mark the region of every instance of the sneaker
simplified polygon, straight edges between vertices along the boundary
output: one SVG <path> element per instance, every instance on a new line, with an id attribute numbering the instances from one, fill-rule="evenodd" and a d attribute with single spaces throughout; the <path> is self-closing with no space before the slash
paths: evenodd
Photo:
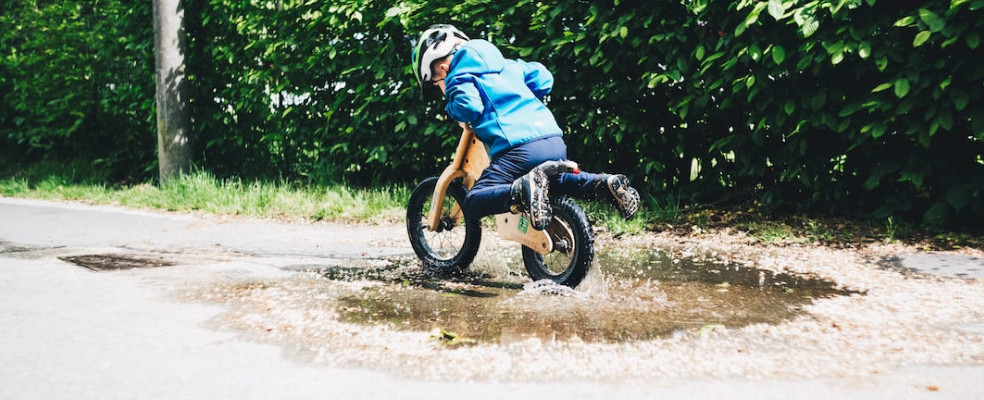
<path id="1" fill-rule="evenodd" d="M 533 228 L 537 230 L 543 230 L 548 226 L 551 219 L 551 209 L 548 196 L 548 180 L 547 176 L 542 169 L 534 168 L 530 172 L 516 180 L 513 184 L 510 193 L 510 208 L 513 213 L 528 213 Z"/>
<path id="2" fill-rule="evenodd" d="M 638 210 L 640 197 L 636 189 L 632 188 L 629 184 L 628 178 L 623 175 L 619 174 L 606 177 L 606 184 L 613 198 L 614 202 L 624 219 L 628 220 L 632 218 Z"/>

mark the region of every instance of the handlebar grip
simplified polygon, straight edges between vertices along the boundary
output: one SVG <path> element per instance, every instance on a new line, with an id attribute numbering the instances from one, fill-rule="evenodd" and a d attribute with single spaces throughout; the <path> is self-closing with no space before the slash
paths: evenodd
<path id="1" fill-rule="evenodd" d="M 581 172 L 577 163 L 569 160 L 565 161 L 558 160 L 556 161 L 546 161 L 535 168 L 541 169 L 547 176 L 552 176 L 564 172 L 577 174 Z"/>

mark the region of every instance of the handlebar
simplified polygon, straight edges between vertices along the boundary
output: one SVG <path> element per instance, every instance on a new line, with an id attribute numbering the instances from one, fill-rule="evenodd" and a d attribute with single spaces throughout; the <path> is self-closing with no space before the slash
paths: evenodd
<path id="1" fill-rule="evenodd" d="M 542 170 L 547 176 L 551 176 L 566 172 L 576 174 L 581 173 L 577 163 L 569 160 L 565 161 L 561 160 L 549 161 L 544 162 L 535 168 Z"/>

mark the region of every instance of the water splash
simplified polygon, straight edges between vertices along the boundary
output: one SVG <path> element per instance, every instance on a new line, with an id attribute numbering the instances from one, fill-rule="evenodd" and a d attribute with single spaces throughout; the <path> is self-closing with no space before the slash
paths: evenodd
<path id="1" fill-rule="evenodd" d="M 550 280 L 546 279 L 529 283 L 523 286 L 523 290 L 518 294 L 521 296 L 529 296 L 550 295 L 566 297 L 570 297 L 587 298 L 587 294 L 566 286 L 558 284 Z"/>

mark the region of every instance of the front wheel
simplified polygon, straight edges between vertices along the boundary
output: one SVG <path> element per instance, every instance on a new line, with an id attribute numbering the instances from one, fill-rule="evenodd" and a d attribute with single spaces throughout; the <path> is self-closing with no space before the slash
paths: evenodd
<path id="1" fill-rule="evenodd" d="M 559 284 L 574 288 L 585 278 L 594 258 L 594 240 L 592 228 L 582 207 L 568 197 L 552 197 L 550 201 L 552 209 L 552 216 L 550 224 L 546 229 L 554 243 L 554 251 L 544 256 L 524 246 L 522 250 L 523 260 L 528 273 L 534 281 L 549 279 Z"/>
<path id="2" fill-rule="evenodd" d="M 471 222 L 465 217 L 461 208 L 466 192 L 464 186 L 458 181 L 452 182 L 449 186 L 441 208 L 439 224 L 434 230 L 430 230 L 428 217 L 432 204 L 433 194 L 438 178 L 430 177 L 421 182 L 412 192 L 407 209 L 407 229 L 413 250 L 426 266 L 444 272 L 467 267 L 473 260 L 478 252 L 481 236 L 481 228 L 478 221 Z"/>

